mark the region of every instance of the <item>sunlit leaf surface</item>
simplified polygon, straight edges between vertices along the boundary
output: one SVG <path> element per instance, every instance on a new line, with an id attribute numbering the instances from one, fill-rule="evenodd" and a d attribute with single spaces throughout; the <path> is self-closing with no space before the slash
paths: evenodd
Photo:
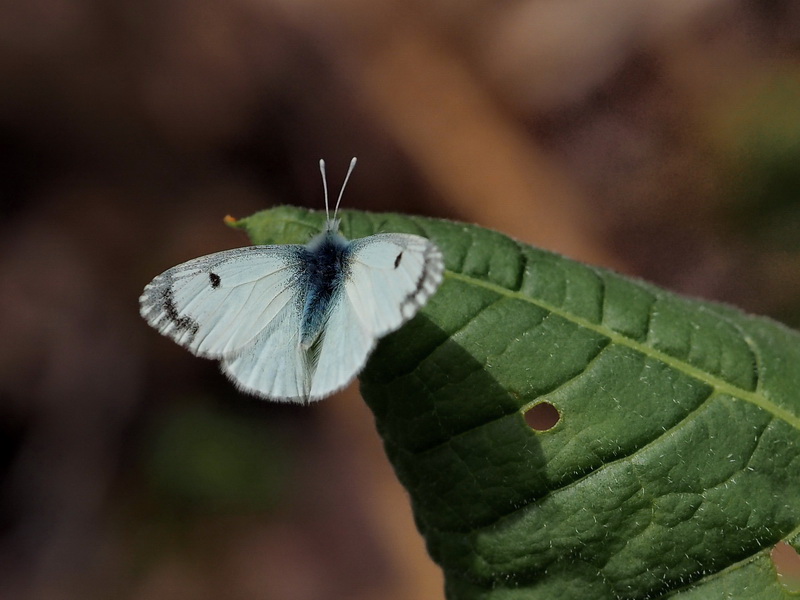
<path id="1" fill-rule="evenodd" d="M 790 591 L 780 583 L 769 553 L 780 539 L 800 548 L 800 335 L 769 319 L 747 316 L 727 306 L 683 298 L 650 285 L 521 244 L 502 235 L 470 225 L 394 215 L 345 212 L 341 231 L 351 239 L 383 231 L 412 232 L 433 239 L 445 254 L 447 270 L 443 284 L 419 316 L 380 344 L 361 377 L 363 395 L 373 412 L 391 462 L 409 492 L 418 525 L 433 558 L 445 571 L 448 598 L 460 600 L 674 598 L 687 599 L 789 599 Z M 238 222 L 256 243 L 304 242 L 323 225 L 324 215 L 282 206 Z M 544 431 L 529 426 L 524 413 L 544 401 L 557 409 L 558 423 Z"/>

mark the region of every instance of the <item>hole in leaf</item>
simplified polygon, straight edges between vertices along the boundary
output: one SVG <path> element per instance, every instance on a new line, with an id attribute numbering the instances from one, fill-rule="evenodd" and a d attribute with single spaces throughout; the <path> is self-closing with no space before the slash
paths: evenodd
<path id="1" fill-rule="evenodd" d="M 524 417 L 528 426 L 537 431 L 545 431 L 550 429 L 556 425 L 560 419 L 560 415 L 556 407 L 548 402 L 542 402 L 535 405 L 525 412 Z"/>
<path id="2" fill-rule="evenodd" d="M 779 583 L 791 594 L 800 593 L 800 555 L 792 546 L 782 540 L 776 544 L 773 548 L 770 555 L 777 572 Z"/>

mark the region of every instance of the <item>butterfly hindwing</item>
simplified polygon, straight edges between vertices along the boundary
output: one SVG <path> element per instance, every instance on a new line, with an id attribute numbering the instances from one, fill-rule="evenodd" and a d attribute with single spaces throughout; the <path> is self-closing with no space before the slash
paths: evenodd
<path id="1" fill-rule="evenodd" d="M 365 364 L 367 357 L 376 343 L 376 339 L 343 292 L 330 310 L 325 330 L 319 342 L 319 347 L 315 349 L 313 368 L 314 369 L 310 394 L 312 400 L 322 398 L 342 388 L 349 383 Z"/>
<path id="2" fill-rule="evenodd" d="M 224 357 L 222 361 L 222 370 L 236 383 L 237 387 L 254 395 L 280 401 L 304 402 L 308 400 L 310 389 L 310 373 L 307 354 L 301 345 L 300 334 L 301 304 L 292 302 L 286 304 L 284 308 L 250 344 L 235 355 Z"/>

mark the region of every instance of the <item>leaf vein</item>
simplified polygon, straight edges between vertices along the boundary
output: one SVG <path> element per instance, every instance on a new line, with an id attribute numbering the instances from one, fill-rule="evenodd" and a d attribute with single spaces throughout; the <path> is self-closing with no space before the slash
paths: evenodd
<path id="1" fill-rule="evenodd" d="M 586 319 L 543 301 L 531 297 L 519 292 L 515 292 L 496 284 L 451 271 L 445 271 L 445 277 L 494 291 L 500 294 L 527 302 L 556 314 L 581 327 L 609 337 L 612 342 L 628 347 L 660 361 L 682 372 L 691 377 L 714 387 L 717 391 L 734 396 L 751 403 L 781 419 L 796 429 L 800 429 L 800 417 L 769 400 L 758 390 L 754 391 L 746 390 L 719 377 L 688 363 L 610 329 L 602 324 L 596 324 Z"/>

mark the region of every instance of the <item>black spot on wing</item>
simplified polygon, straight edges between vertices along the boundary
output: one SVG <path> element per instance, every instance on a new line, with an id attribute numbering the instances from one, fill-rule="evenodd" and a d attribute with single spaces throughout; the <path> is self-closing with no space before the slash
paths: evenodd
<path id="1" fill-rule="evenodd" d="M 189 331 L 190 335 L 190 340 L 195 336 L 199 328 L 199 324 L 187 315 L 180 315 L 175 304 L 173 292 L 170 286 L 163 290 L 162 296 L 163 306 L 168 319 L 172 322 L 179 331 Z"/>
<path id="2" fill-rule="evenodd" d="M 423 288 L 428 274 L 427 271 L 427 262 L 425 267 L 421 273 L 416 283 L 415 289 L 410 293 L 406 296 L 405 301 L 407 303 L 414 302 L 417 296 L 419 295 Z"/>
<path id="3" fill-rule="evenodd" d="M 215 273 L 211 272 L 210 271 L 209 276 L 210 281 L 212 288 L 214 288 L 215 289 L 219 287 L 221 283 L 221 279 L 219 275 Z"/>
<path id="4" fill-rule="evenodd" d="M 407 295 L 400 306 L 404 313 L 412 307 L 416 308 L 425 302 L 441 281 L 441 271 L 440 267 L 441 255 L 436 245 L 430 244 L 425 250 L 423 254 L 423 268 L 416 282 L 414 290 Z"/>
<path id="5" fill-rule="evenodd" d="M 396 269 L 399 267 L 403 254 L 402 250 L 397 256 L 394 262 L 394 268 Z"/>

